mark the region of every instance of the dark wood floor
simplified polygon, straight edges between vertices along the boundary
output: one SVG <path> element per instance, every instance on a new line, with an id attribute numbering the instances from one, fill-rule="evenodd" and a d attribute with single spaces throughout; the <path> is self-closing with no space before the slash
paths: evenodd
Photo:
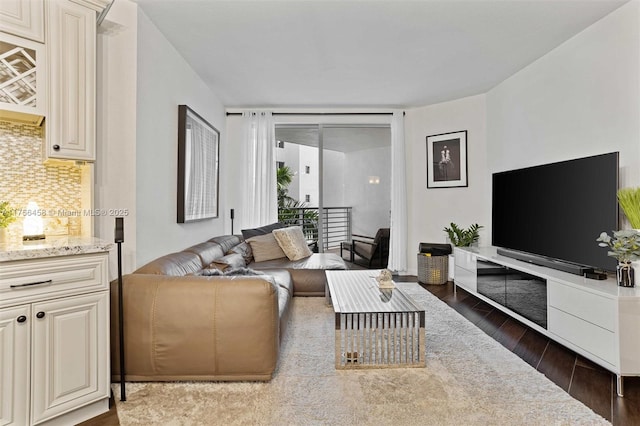
<path id="1" fill-rule="evenodd" d="M 615 375 L 602 368 L 513 319 L 460 288 L 454 293 L 453 284 L 450 282 L 444 285 L 421 285 L 501 344 L 524 360 L 575 398 L 615 425 L 640 425 L 640 378 L 625 378 L 624 398 L 617 397 L 615 386 Z M 115 426 L 120 424 L 112 397 L 110 411 L 83 423 L 82 426 Z M 415 282 L 416 276 L 394 277 L 396 281 Z"/>
<path id="2" fill-rule="evenodd" d="M 444 285 L 421 285 L 426 289 L 446 303 L 486 333 L 539 371 L 576 399 L 582 402 L 614 425 L 640 425 L 640 378 L 624 378 L 624 398 L 616 396 L 615 375 L 524 325 L 460 288 L 454 293 L 452 282 Z"/>

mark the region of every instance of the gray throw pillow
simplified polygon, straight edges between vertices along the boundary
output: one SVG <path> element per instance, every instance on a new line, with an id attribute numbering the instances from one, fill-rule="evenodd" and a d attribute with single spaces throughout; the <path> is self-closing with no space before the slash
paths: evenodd
<path id="1" fill-rule="evenodd" d="M 250 229 L 245 229 L 241 231 L 244 239 L 246 240 L 252 237 L 271 233 L 274 229 L 278 229 L 286 227 L 285 223 L 277 222 L 275 223 L 256 228 Z"/>

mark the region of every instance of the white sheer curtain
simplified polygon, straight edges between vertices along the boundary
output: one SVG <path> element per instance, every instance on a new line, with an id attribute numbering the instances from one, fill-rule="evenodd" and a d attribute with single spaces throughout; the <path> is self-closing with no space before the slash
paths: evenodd
<path id="1" fill-rule="evenodd" d="M 403 111 L 393 112 L 393 117 L 391 125 L 391 221 L 390 249 L 388 269 L 397 272 L 405 272 L 407 269 L 407 206 L 406 173 L 405 143 L 404 136 L 404 115 Z"/>
<path id="2" fill-rule="evenodd" d="M 275 128 L 271 112 L 263 111 L 243 112 L 243 123 L 244 141 L 243 158 L 246 159 L 243 176 L 245 177 L 241 215 L 242 221 L 240 225 L 244 228 L 251 228 L 272 223 L 277 221 L 277 201 L 276 178 L 275 149 Z"/>

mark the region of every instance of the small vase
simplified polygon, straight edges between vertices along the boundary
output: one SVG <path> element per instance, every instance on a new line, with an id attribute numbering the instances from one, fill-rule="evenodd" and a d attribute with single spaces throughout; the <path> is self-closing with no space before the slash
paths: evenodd
<path id="1" fill-rule="evenodd" d="M 616 268 L 616 273 L 618 285 L 624 287 L 634 287 L 634 270 L 629 261 L 624 263 L 619 263 Z"/>
<path id="2" fill-rule="evenodd" d="M 0 227 L 0 244 L 5 243 L 8 241 L 8 231 L 6 227 Z"/>

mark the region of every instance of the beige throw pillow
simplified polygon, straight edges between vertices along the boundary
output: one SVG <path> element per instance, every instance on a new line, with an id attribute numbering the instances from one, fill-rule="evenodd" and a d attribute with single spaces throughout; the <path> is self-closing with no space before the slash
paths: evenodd
<path id="1" fill-rule="evenodd" d="M 268 234 L 251 237 L 245 241 L 250 244 L 255 262 L 259 262 L 287 257 L 271 232 Z"/>
<path id="2" fill-rule="evenodd" d="M 290 260 L 295 261 L 311 256 L 312 253 L 308 246 L 300 226 L 293 226 L 286 228 L 272 230 L 272 233 L 285 254 Z"/>

